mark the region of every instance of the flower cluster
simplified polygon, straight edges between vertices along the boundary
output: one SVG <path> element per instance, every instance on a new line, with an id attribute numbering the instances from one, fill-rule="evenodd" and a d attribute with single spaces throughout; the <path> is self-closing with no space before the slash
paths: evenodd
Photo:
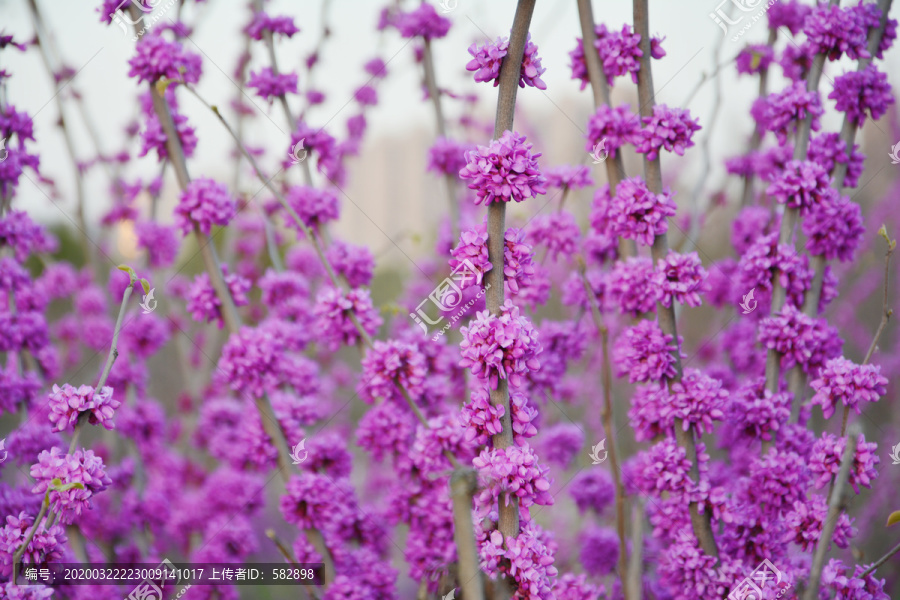
<path id="1" fill-rule="evenodd" d="M 108 430 L 112 430 L 114 426 L 113 418 L 115 411 L 122 404 L 117 400 L 113 398 L 113 388 L 105 386 L 99 390 L 87 385 L 83 385 L 78 388 L 65 383 L 61 388 L 55 384 L 49 397 L 49 418 L 54 431 L 62 432 L 75 426 L 81 414 L 86 413 L 91 424 L 99 424 Z"/>
<path id="2" fill-rule="evenodd" d="M 674 378 L 676 374 L 676 358 L 673 353 L 680 350 L 673 343 L 673 336 L 663 333 L 656 321 L 643 320 L 636 325 L 625 329 L 614 348 L 614 360 L 618 376 L 623 376 L 627 374 L 631 383 L 657 381 Z M 679 335 L 679 347 L 682 341 Z"/>
<path id="3" fill-rule="evenodd" d="M 834 413 L 835 407 L 839 404 L 854 410 L 857 414 L 861 414 L 861 403 L 866 402 L 877 402 L 885 393 L 888 380 L 880 374 L 880 367 L 872 365 L 857 365 L 842 356 L 827 361 L 819 372 L 818 377 L 809 383 L 815 392 L 811 402 L 822 407 L 824 417 L 828 420 Z"/>
<path id="4" fill-rule="evenodd" d="M 209 235 L 213 225 L 224 226 L 236 215 L 236 203 L 229 193 L 226 186 L 208 178 L 198 178 L 191 182 L 181 195 L 178 203 L 174 211 L 175 223 L 185 236 L 197 227 L 204 235 Z"/>
<path id="5" fill-rule="evenodd" d="M 474 79 L 478 82 L 488 82 L 493 81 L 495 87 L 499 84 L 500 68 L 504 57 L 508 54 L 509 40 L 505 38 L 499 38 L 494 42 L 489 41 L 480 46 L 473 44 L 469 47 L 468 52 L 473 58 L 466 66 L 466 70 L 475 72 Z M 537 54 L 537 47 L 531 40 L 530 32 L 527 36 L 519 82 L 519 87 L 523 88 L 527 86 L 535 87 L 542 90 L 546 90 L 546 85 L 539 77 L 547 70 L 541 66 L 541 61 Z"/>
<path id="6" fill-rule="evenodd" d="M 199 322 L 216 322 L 220 329 L 225 325 L 222 313 L 222 303 L 215 290 L 208 274 L 204 272 L 196 276 L 188 291 L 187 308 L 193 319 Z M 242 306 L 248 303 L 247 293 L 251 287 L 251 282 L 237 274 L 227 272 L 227 268 L 223 267 L 223 279 L 227 287 L 231 299 L 235 306 Z"/>
<path id="7" fill-rule="evenodd" d="M 894 98 L 891 87 L 887 80 L 886 74 L 879 71 L 873 64 L 869 64 L 866 68 L 860 71 L 851 71 L 836 78 L 834 82 L 834 88 L 828 97 L 835 100 L 837 110 L 845 113 L 850 122 L 859 127 L 863 126 L 868 115 L 874 120 L 878 120 L 894 102 Z"/>
<path id="8" fill-rule="evenodd" d="M 621 31 L 611 31 L 603 24 L 595 25 L 595 32 L 596 38 L 594 44 L 600 57 L 606 79 L 612 84 L 615 77 L 630 74 L 633 82 L 637 83 L 637 74 L 640 69 L 640 58 L 644 55 L 639 46 L 640 34 L 634 33 L 630 25 L 623 25 Z M 577 45 L 569 54 L 571 61 L 572 78 L 581 81 L 581 90 L 590 83 L 585 60 L 583 40 L 577 37 Z M 661 45 L 662 39 L 653 37 L 651 41 L 651 57 L 655 59 L 661 58 L 666 55 Z"/>
<path id="9" fill-rule="evenodd" d="M 296 73 L 292 73 L 276 74 L 271 67 L 265 67 L 260 70 L 251 72 L 250 77 L 246 85 L 250 88 L 256 90 L 256 94 L 270 103 L 276 98 L 282 97 L 289 93 L 297 93 L 298 78 Z"/>
<path id="10" fill-rule="evenodd" d="M 382 319 L 373 304 L 369 290 L 362 288 L 354 288 L 347 292 L 331 286 L 325 286 L 318 292 L 313 312 L 315 319 L 315 329 L 327 348 L 334 352 L 344 345 L 355 345 L 360 338 L 360 334 L 353 321 L 354 317 L 370 337 L 375 334 L 382 323 Z"/>
<path id="11" fill-rule="evenodd" d="M 788 134 L 795 132 L 797 125 L 810 115 L 812 119 L 812 129 L 817 131 L 820 127 L 818 118 L 824 113 L 817 90 L 807 91 L 805 82 L 797 81 L 780 92 L 770 94 L 768 98 L 759 103 L 755 104 L 751 113 L 762 128 L 775 133 L 780 144 L 786 144 Z"/>
<path id="12" fill-rule="evenodd" d="M 660 104 L 653 106 L 653 114 L 643 119 L 644 127 L 640 130 L 636 144 L 636 151 L 646 155 L 648 160 L 654 160 L 658 157 L 660 148 L 683 156 L 685 149 L 694 145 L 692 139 L 693 133 L 701 128 L 696 119 L 692 119 L 689 112 L 685 109 L 673 108 Z"/>
<path id="13" fill-rule="evenodd" d="M 129 77 L 137 77 L 138 81 L 154 83 L 163 78 L 193 84 L 198 83 L 201 72 L 201 57 L 185 50 L 181 43 L 168 41 L 160 35 L 149 35 L 144 37 L 136 44 L 136 55 L 129 60 L 130 67 Z"/>
<path id="14" fill-rule="evenodd" d="M 655 274 L 655 281 L 659 301 L 666 307 L 672 306 L 673 301 L 696 307 L 701 305 L 700 294 L 707 290 L 707 272 L 703 267 L 696 252 L 681 254 L 670 250 L 665 258 L 659 260 Z"/>
<path id="15" fill-rule="evenodd" d="M 847 437 L 838 437 L 826 432 L 814 444 L 810 456 L 809 469 L 815 479 L 815 489 L 820 489 L 826 485 L 838 474 L 846 447 Z M 857 446 L 849 474 L 848 482 L 858 495 L 861 487 L 871 488 L 871 482 L 878 476 L 876 465 L 880 463 L 880 459 L 876 453 L 877 443 L 867 443 L 863 434 L 860 433 L 857 439 Z"/>
<path id="16" fill-rule="evenodd" d="M 640 117 L 631 112 L 629 105 L 621 105 L 614 108 L 604 104 L 598 107 L 596 111 L 588 120 L 586 137 L 588 141 L 586 151 L 606 150 L 611 157 L 615 157 L 617 150 L 626 144 L 636 145 L 641 142 L 642 138 Z"/>
<path id="17" fill-rule="evenodd" d="M 292 186 L 286 195 L 286 199 L 291 208 L 295 211 L 306 226 L 317 232 L 327 223 L 338 218 L 339 214 L 338 199 L 336 193 L 329 188 L 316 188 L 305 186 Z M 290 216 L 287 220 L 287 224 L 294 229 L 301 230 L 301 226 Z"/>
<path id="18" fill-rule="evenodd" d="M 476 204 L 489 204 L 500 201 L 507 202 L 514 200 L 518 202 L 546 193 L 546 180 L 540 172 L 536 160 L 541 154 L 531 152 L 532 144 L 525 141 L 525 136 L 506 130 L 498 140 L 493 140 L 489 146 L 480 146 L 465 153 L 466 165 L 458 173 L 462 179 L 471 180 L 467 187 L 476 191 Z"/>
<path id="19" fill-rule="evenodd" d="M 361 397 L 370 403 L 380 398 L 393 399 L 398 397 L 397 386 L 402 386 L 414 401 L 424 393 L 426 369 L 425 357 L 414 345 L 394 340 L 385 342 L 376 340 L 372 348 L 368 349 L 362 361 L 363 371 L 361 389 Z"/>
<path id="20" fill-rule="evenodd" d="M 480 312 L 470 325 L 461 329 L 464 338 L 460 345 L 462 359 L 459 364 L 461 367 L 471 369 L 472 373 L 480 379 L 488 381 L 492 388 L 497 389 L 500 379 L 507 379 L 511 387 L 521 387 L 523 380 L 522 376 L 529 371 L 537 370 L 540 366 L 537 357 L 542 350 L 534 328 L 527 318 L 519 315 L 519 309 L 508 299 L 501 308 L 501 315 L 493 315 L 486 311 Z"/>
<path id="21" fill-rule="evenodd" d="M 633 177 L 624 180 L 617 185 L 616 193 L 611 202 L 608 214 L 612 222 L 612 227 L 616 234 L 627 239 L 633 239 L 647 245 L 652 245 L 655 236 L 668 232 L 668 217 L 675 215 L 676 209 L 671 192 L 665 190 L 660 194 L 652 193 L 645 182 L 640 177 Z"/>
<path id="22" fill-rule="evenodd" d="M 781 369 L 789 369 L 798 364 L 809 374 L 816 374 L 818 369 L 829 359 L 839 355 L 842 342 L 835 329 L 827 325 L 824 319 L 814 319 L 807 316 L 788 303 L 779 314 L 761 320 L 758 337 L 761 343 L 767 348 L 776 350 L 781 357 Z"/>
<path id="23" fill-rule="evenodd" d="M 485 449 L 472 461 L 485 488 L 480 494 L 493 497 L 494 502 L 503 495 L 508 503 L 515 496 L 523 508 L 534 504 L 549 505 L 553 503 L 553 496 L 549 493 L 550 483 L 548 476 L 549 469 L 540 465 L 536 453 L 526 442 L 505 448 Z"/>
<path id="24" fill-rule="evenodd" d="M 767 193 L 781 203 L 799 210 L 801 215 L 805 216 L 814 208 L 830 200 L 836 193 L 830 185 L 831 181 L 825 169 L 817 163 L 807 160 L 791 160 L 768 188 Z"/>
<path id="25" fill-rule="evenodd" d="M 45 450 L 38 455 L 38 462 L 31 467 L 30 473 L 35 482 L 32 492 L 36 494 L 43 494 L 54 485 L 53 480 L 59 479 L 64 487 L 68 484 L 82 484 L 77 487 L 50 490 L 50 507 L 60 514 L 60 522 L 65 523 L 72 523 L 87 509 L 91 507 L 93 497 L 112 484 L 102 459 L 90 450 L 77 450 L 71 454 L 66 454 L 56 446 L 49 450 Z"/>

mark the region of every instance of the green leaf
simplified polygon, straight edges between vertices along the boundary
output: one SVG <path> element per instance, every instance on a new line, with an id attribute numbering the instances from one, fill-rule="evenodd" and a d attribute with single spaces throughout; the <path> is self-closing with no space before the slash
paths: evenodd
<path id="1" fill-rule="evenodd" d="M 59 483 L 60 484 L 55 484 L 50 487 L 51 490 L 59 492 L 64 492 L 68 491 L 72 489 L 85 489 L 83 484 L 79 482 L 74 482 L 65 484 Z M 53 481 L 59 481 L 58 479 Z"/>
<path id="2" fill-rule="evenodd" d="M 140 281 L 145 295 L 149 293 L 150 287 L 149 281 L 145 278 L 141 278 Z"/>
<path id="3" fill-rule="evenodd" d="M 59 478 L 55 478 L 51 480 L 51 486 L 53 487 L 57 487 L 62 485 L 62 480 Z"/>
<path id="4" fill-rule="evenodd" d="M 160 96 L 164 95 L 168 87 L 174 80 L 163 77 L 156 82 L 155 86 L 156 90 Z"/>
<path id="5" fill-rule="evenodd" d="M 133 278 L 135 277 L 135 273 L 133 269 L 129 266 L 124 264 L 117 266 L 118 269 L 127 273 Z"/>
<path id="6" fill-rule="evenodd" d="M 895 511 L 889 515 L 886 526 L 891 526 L 899 522 L 900 522 L 900 511 Z"/>

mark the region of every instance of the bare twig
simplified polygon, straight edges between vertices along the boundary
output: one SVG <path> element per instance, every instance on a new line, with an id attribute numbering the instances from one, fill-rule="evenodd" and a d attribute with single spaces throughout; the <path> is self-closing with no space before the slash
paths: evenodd
<path id="1" fill-rule="evenodd" d="M 862 579 L 874 572 L 874 571 L 888 560 L 895 554 L 900 551 L 900 542 L 890 550 L 883 556 L 874 563 L 863 572 L 860 574 L 859 578 Z"/>
<path id="2" fill-rule="evenodd" d="M 616 521 L 619 540 L 619 550 L 617 562 L 619 577 L 623 587 L 624 596 L 628 599 L 635 597 L 631 594 L 626 557 L 627 549 L 626 543 L 624 501 L 625 493 L 619 468 L 617 447 L 613 425 L 612 402 L 612 374 L 609 347 L 609 330 L 604 322 L 594 293 L 585 275 L 585 269 L 584 260 L 579 257 L 579 270 L 583 286 L 591 308 L 591 312 L 594 323 L 601 337 L 602 365 L 601 375 L 603 392 L 603 408 L 601 412 L 601 420 L 608 445 L 608 455 L 615 485 Z"/>
<path id="3" fill-rule="evenodd" d="M 457 554 L 459 566 L 459 579 L 464 599 L 485 600 L 484 589 L 481 573 L 478 567 L 479 560 L 474 535 L 474 526 L 472 520 L 472 499 L 476 489 L 476 479 L 474 471 L 465 469 L 456 469 L 451 476 L 450 487 L 453 506 L 454 528 L 454 537 L 457 548 Z"/>

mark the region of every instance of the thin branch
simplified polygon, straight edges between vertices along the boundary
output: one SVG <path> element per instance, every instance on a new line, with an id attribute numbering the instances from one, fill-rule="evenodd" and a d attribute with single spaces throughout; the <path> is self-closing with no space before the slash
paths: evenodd
<path id="1" fill-rule="evenodd" d="M 641 64 L 638 73 L 638 89 L 641 117 L 652 116 L 655 97 L 650 63 L 651 53 L 650 49 L 648 0 L 634 0 L 634 31 L 641 36 L 640 45 L 643 55 L 640 59 Z M 704 552 L 708 555 L 718 559 L 718 551 L 711 525 L 711 516 L 709 511 L 702 512 L 697 502 L 691 502 L 689 508 L 693 532 Z M 674 424 L 675 436 L 678 443 L 685 451 L 692 464 L 691 477 L 694 482 L 699 481 L 699 467 L 693 429 L 684 427 L 682 419 L 676 419 Z M 673 303 L 668 307 L 657 301 L 657 319 L 661 330 L 675 340 L 677 345 L 678 336 Z M 662 181 L 659 155 L 652 161 L 645 156 L 644 165 L 647 184 L 650 190 L 656 194 L 662 193 Z M 654 263 L 668 255 L 668 235 L 664 233 L 656 236 L 651 248 L 651 253 Z M 681 380 L 683 371 L 680 355 L 680 350 L 677 346 L 672 353 L 675 363 L 676 377 L 667 381 L 669 386 Z"/>
<path id="2" fill-rule="evenodd" d="M 874 571 L 888 560 L 895 554 L 900 551 L 900 543 L 897 544 L 883 556 L 870 566 L 864 572 L 860 574 L 859 578 L 862 579 L 874 572 Z"/>
<path id="3" fill-rule="evenodd" d="M 809 584 L 804 593 L 803 600 L 815 600 L 817 597 L 827 550 L 831 543 L 840 513 L 843 490 L 848 479 L 851 466 L 854 461 L 859 433 L 859 426 L 855 424 L 851 426 L 839 472 L 835 479 L 835 483 L 829 498 L 828 515 L 824 524 L 823 529 L 816 547 L 810 574 Z"/>
<path id="4" fill-rule="evenodd" d="M 536 0 L 519 0 L 517 6 L 511 31 L 507 56 L 503 60 L 500 69 L 498 99 L 493 139 L 498 139 L 504 132 L 513 128 L 515 104 L 527 36 Z M 486 282 L 489 286 L 486 295 L 486 306 L 492 315 L 499 315 L 504 301 L 505 217 L 507 205 L 503 202 L 493 202 L 488 209 L 488 260 L 495 266 L 486 274 Z M 496 406 L 504 406 L 504 411 L 501 421 L 501 432 L 493 436 L 494 447 L 500 450 L 514 445 L 507 379 L 501 379 L 497 388 L 490 391 L 491 403 Z M 519 532 L 519 501 L 504 493 L 499 500 L 499 530 L 505 538 L 516 537 Z"/>

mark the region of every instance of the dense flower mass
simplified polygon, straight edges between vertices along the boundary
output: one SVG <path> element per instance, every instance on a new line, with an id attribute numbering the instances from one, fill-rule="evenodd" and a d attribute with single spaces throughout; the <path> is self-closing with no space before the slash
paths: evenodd
<path id="1" fill-rule="evenodd" d="M 495 202 L 521 201 L 546 193 L 546 180 L 538 169 L 537 158 L 542 154 L 531 152 L 532 144 L 525 141 L 525 136 L 506 130 L 498 140 L 493 140 L 489 146 L 481 146 L 465 153 L 466 165 L 458 173 L 462 179 L 470 180 L 468 187 L 476 191 L 476 204 L 489 204 Z"/>
<path id="2" fill-rule="evenodd" d="M 886 421 L 896 390 L 889 377 L 900 364 L 900 336 L 887 317 L 900 286 L 892 261 L 900 218 L 897 175 L 896 104 L 885 59 L 898 27 L 877 1 L 745 0 L 711 6 L 705 27 L 729 37 L 711 73 L 694 56 L 700 32 L 679 32 L 670 73 L 656 72 L 664 37 L 651 37 L 647 26 L 669 27 L 658 1 L 624 24 L 558 19 L 553 34 L 579 40 L 569 55 L 573 83 L 552 98 L 523 88 L 546 89 L 564 57 L 537 50 L 543 12 L 509 11 L 506 23 L 485 20 L 477 42 L 447 32 L 480 17 L 456 0 L 380 3 L 375 32 L 296 2 L 279 14 L 245 6 L 228 27 L 232 62 L 214 44 L 198 52 L 200 26 L 221 29 L 204 3 L 98 0 L 99 20 L 134 45 L 127 55 L 111 55 L 106 88 L 89 85 L 75 68 L 91 69 L 89 56 L 58 56 L 44 3 L 29 2 L 35 31 L 0 31 L 0 412 L 0 600 L 111 600 L 148 591 L 119 587 L 40 585 L 42 572 L 73 561 L 157 564 L 165 555 L 195 564 L 251 565 L 279 553 L 289 564 L 318 565 L 315 597 L 326 600 L 474 597 L 543 600 L 748 598 L 748 585 L 761 600 L 789 600 L 804 592 L 819 599 L 886 600 L 899 594 L 889 559 L 866 565 L 884 554 L 884 517 L 894 511 L 896 434 Z M 724 108 L 704 123 L 683 105 L 661 104 L 674 72 Z M 14 103 L 41 64 L 49 67 L 54 110 Z M 236 600 L 248 590 L 226 579 L 190 590 L 200 600 Z M 223 100 L 199 82 L 209 64 L 236 84 Z M 260 586 L 251 596 L 287 598 L 288 587 Z M 866 495 L 853 503 L 834 496 L 840 485 Z M 512 40 L 523 43 L 521 64 L 512 61 Z M 57 114 L 63 141 L 47 130 Z M 91 120 L 106 90 L 103 120 Z M 780 578 L 755 577 L 774 564 Z M 820 550 L 839 558 L 816 562 Z"/>
<path id="3" fill-rule="evenodd" d="M 520 316 L 519 309 L 508 299 L 502 307 L 500 315 L 492 315 L 487 311 L 480 312 L 468 327 L 461 328 L 464 339 L 460 346 L 462 359 L 459 363 L 461 367 L 471 369 L 472 373 L 479 378 L 488 381 L 492 388 L 496 389 L 500 379 L 507 379 L 512 387 L 520 387 L 523 381 L 522 377 L 528 370 L 536 370 L 541 366 L 537 358 L 541 351 L 536 331 L 526 317 Z"/>
<path id="4" fill-rule="evenodd" d="M 697 120 L 690 117 L 690 113 L 686 110 L 659 104 L 653 106 L 653 114 L 643 119 L 644 125 L 638 134 L 638 140 L 636 144 L 637 152 L 645 154 L 648 160 L 654 160 L 658 157 L 660 148 L 675 153 L 680 156 L 684 155 L 685 150 L 693 145 L 692 137 L 694 132 L 700 129 Z"/>
<path id="5" fill-rule="evenodd" d="M 113 388 L 105 386 L 99 390 L 85 384 L 77 388 L 65 383 L 61 388 L 55 384 L 49 398 L 49 418 L 54 430 L 60 432 L 74 427 L 80 416 L 84 413 L 92 424 L 99 424 L 111 431 L 114 427 L 113 417 L 116 409 L 121 405 L 120 401 L 113 398 Z"/>
<path id="6" fill-rule="evenodd" d="M 236 214 L 236 203 L 229 193 L 226 186 L 208 178 L 198 178 L 191 182 L 181 195 L 178 204 L 175 209 L 175 222 L 185 236 L 196 227 L 205 235 L 209 235 L 214 225 L 225 226 Z"/>
<path id="7" fill-rule="evenodd" d="M 827 361 L 816 379 L 812 380 L 810 384 L 815 392 L 811 403 L 821 405 L 825 418 L 831 418 L 838 403 L 853 410 L 860 415 L 862 402 L 875 402 L 885 394 L 888 380 L 880 374 L 880 367 L 872 365 L 857 365 L 842 356 Z"/>
<path id="8" fill-rule="evenodd" d="M 616 234 L 624 238 L 636 240 L 646 245 L 652 245 L 655 236 L 668 232 L 668 217 L 675 215 L 676 209 L 671 192 L 665 190 L 659 195 L 650 191 L 646 183 L 639 176 L 623 180 L 618 186 L 610 204 L 608 215 L 612 222 L 612 227 Z"/>
<path id="9" fill-rule="evenodd" d="M 473 44 L 469 47 L 468 52 L 473 58 L 466 66 L 467 70 L 475 72 L 475 81 L 482 82 L 488 82 L 493 81 L 495 88 L 499 83 L 500 68 L 504 57 L 508 54 L 509 40 L 505 38 L 499 38 L 494 42 L 489 41 L 480 46 Z M 529 86 L 544 90 L 547 86 L 539 77 L 547 70 L 541 66 L 541 61 L 537 54 L 537 46 L 531 41 L 529 33 L 525 47 L 519 82 L 519 88 Z"/>

